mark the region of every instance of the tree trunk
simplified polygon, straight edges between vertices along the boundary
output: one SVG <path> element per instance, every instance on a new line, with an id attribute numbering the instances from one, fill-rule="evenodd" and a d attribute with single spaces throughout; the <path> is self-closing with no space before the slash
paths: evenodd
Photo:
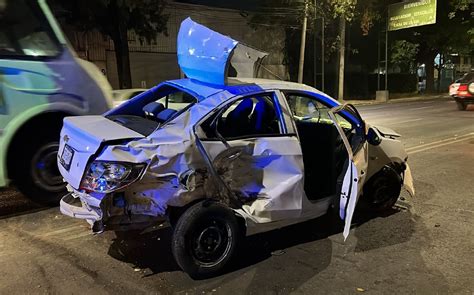
<path id="1" fill-rule="evenodd" d="M 127 29 L 124 24 L 119 24 L 117 31 L 114 37 L 112 38 L 114 43 L 116 60 L 117 62 L 117 68 L 119 81 L 119 85 L 120 89 L 126 89 L 132 87 L 130 66 L 129 49 L 128 44 Z"/>
<path id="2" fill-rule="evenodd" d="M 345 56 L 345 37 L 346 23 L 345 19 L 342 15 L 340 18 L 340 40 L 339 61 L 339 68 L 338 89 L 338 100 L 341 100 L 340 101 L 344 99 L 344 88 Z"/>
<path id="3" fill-rule="evenodd" d="M 434 58 L 436 57 L 436 53 L 431 52 L 426 54 L 425 53 L 423 61 L 425 65 L 426 79 L 426 93 L 434 93 Z"/>
<path id="4" fill-rule="evenodd" d="M 441 77 L 444 60 L 443 62 L 443 54 L 440 54 L 440 60 L 439 67 L 437 69 L 438 74 L 437 85 L 436 90 L 438 94 L 440 92 L 441 84 Z"/>

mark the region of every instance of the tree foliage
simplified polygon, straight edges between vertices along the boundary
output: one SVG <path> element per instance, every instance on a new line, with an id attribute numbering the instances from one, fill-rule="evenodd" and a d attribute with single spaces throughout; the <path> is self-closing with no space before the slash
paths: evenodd
<path id="1" fill-rule="evenodd" d="M 416 69 L 416 58 L 418 51 L 419 45 L 409 42 L 405 40 L 395 40 L 391 46 L 391 53 L 390 60 L 392 64 L 400 67 L 401 71 L 406 73 L 409 72 L 414 72 Z"/>
<path id="2" fill-rule="evenodd" d="M 435 24 L 411 28 L 393 32 L 391 37 L 396 40 L 405 40 L 418 45 L 418 52 L 416 56 L 416 61 L 425 65 L 426 75 L 426 88 L 427 92 L 434 92 L 434 59 L 439 54 L 457 53 L 471 55 L 474 53 L 473 31 L 474 23 L 473 0 L 437 0 L 437 15 Z"/>
<path id="3" fill-rule="evenodd" d="M 131 88 L 131 76 L 130 71 L 128 41 L 127 32 L 132 29 L 139 36 L 149 40 L 155 38 L 158 33 L 166 33 L 168 16 L 165 12 L 166 0 L 70 0 L 66 1 L 56 0 L 57 5 L 61 6 L 67 11 L 66 22 L 74 27 L 78 30 L 85 31 L 96 29 L 108 36 L 113 40 L 116 56 L 120 88 Z"/>

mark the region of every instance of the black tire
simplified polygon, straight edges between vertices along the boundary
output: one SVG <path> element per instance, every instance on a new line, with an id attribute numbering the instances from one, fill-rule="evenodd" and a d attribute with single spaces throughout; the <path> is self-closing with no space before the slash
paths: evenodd
<path id="1" fill-rule="evenodd" d="M 456 102 L 458 110 L 464 111 L 465 109 L 466 111 L 466 107 L 467 107 L 465 103 L 461 102 L 457 101 L 459 102 Z"/>
<path id="2" fill-rule="evenodd" d="M 364 209 L 376 213 L 382 212 L 391 209 L 398 199 L 401 191 L 402 183 L 401 177 L 392 167 L 385 167 L 373 176 L 371 178 L 364 186 L 362 200 Z"/>
<path id="3" fill-rule="evenodd" d="M 25 196 L 38 203 L 45 205 L 57 205 L 61 197 L 65 195 L 66 191 L 66 184 L 64 183 L 57 167 L 57 154 L 59 146 L 59 129 L 40 136 L 33 136 L 19 143 L 21 150 L 14 151 L 14 165 L 10 166 L 10 173 L 15 185 Z"/>
<path id="4" fill-rule="evenodd" d="M 199 279 L 210 277 L 219 274 L 226 266 L 235 252 L 240 241 L 242 232 L 234 212 L 223 205 L 209 201 L 204 201 L 195 204 L 187 209 L 179 218 L 174 228 L 172 238 L 171 246 L 173 255 L 178 265 L 192 278 Z"/>

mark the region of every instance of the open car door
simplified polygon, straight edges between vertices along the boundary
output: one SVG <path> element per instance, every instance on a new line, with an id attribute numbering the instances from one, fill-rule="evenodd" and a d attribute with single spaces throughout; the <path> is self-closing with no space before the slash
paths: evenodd
<path id="1" fill-rule="evenodd" d="M 345 220 L 343 235 L 346 240 L 349 234 L 353 215 L 366 175 L 368 164 L 368 145 L 366 140 L 365 123 L 354 106 L 349 104 L 345 104 L 332 108 L 329 112 L 330 117 L 337 129 L 342 139 L 348 154 L 348 165 L 344 177 L 340 195 L 339 214 L 341 219 Z M 349 124 L 341 124 L 342 120 Z"/>

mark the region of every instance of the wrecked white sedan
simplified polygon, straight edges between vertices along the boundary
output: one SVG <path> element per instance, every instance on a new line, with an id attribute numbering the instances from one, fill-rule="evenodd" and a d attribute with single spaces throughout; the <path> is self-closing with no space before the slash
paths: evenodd
<path id="1" fill-rule="evenodd" d="M 310 86 L 287 82 L 242 77 L 253 75 L 264 54 L 187 19 L 182 24 L 178 38 L 178 60 L 181 68 L 188 78 L 164 82 L 101 116 L 68 117 L 64 121 L 57 164 L 71 192 L 61 200 L 61 212 L 70 216 L 87 220 L 96 234 L 106 230 L 141 229 L 167 221 L 173 226 L 172 251 L 178 264 L 194 278 L 216 274 L 228 263 L 242 236 L 273 229 L 321 216 L 333 207 L 345 222 L 344 237 L 349 234 L 352 216 L 360 195 L 374 211 L 389 208 L 396 202 L 404 182 L 412 192 L 411 177 L 407 163 L 407 155 L 395 132 L 368 126 L 353 106 L 341 104 Z"/>

